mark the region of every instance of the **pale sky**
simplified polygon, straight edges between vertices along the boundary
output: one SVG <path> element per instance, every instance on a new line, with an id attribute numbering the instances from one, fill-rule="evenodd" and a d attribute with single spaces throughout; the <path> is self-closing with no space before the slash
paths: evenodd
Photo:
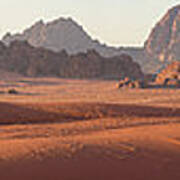
<path id="1" fill-rule="evenodd" d="M 60 17 L 71 17 L 75 20 L 81 25 L 83 25 L 84 29 L 95 39 L 99 39 L 103 43 L 110 45 L 119 46 L 141 46 L 149 34 L 151 29 L 156 23 L 164 14 L 169 8 L 175 5 L 180 4 L 180 0 L 28 0 L 0 0 L 0 36 L 4 35 L 7 32 L 15 33 L 20 32 L 26 28 L 30 26 L 38 20 L 43 19 L 45 22 L 53 20 Z"/>

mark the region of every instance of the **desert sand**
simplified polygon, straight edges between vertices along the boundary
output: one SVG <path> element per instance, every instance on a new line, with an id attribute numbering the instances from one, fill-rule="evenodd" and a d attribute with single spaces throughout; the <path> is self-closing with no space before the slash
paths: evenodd
<path id="1" fill-rule="evenodd" d="M 52 78 L 39 78 L 37 79 L 22 79 L 3 81 L 0 84 L 0 91 L 5 93 L 0 94 L 0 172 L 0 179 L 5 180 L 88 180 L 96 179 L 94 180 L 150 180 L 154 179 L 159 180 L 180 180 L 180 90 L 176 89 L 147 89 L 121 90 L 117 89 L 115 81 L 64 80 Z M 10 88 L 14 88 L 20 93 L 15 95 L 6 93 Z"/>

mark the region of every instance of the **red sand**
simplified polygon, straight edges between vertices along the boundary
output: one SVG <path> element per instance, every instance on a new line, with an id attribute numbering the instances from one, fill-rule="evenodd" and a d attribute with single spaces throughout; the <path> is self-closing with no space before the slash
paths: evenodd
<path id="1" fill-rule="evenodd" d="M 60 83 L 46 86 L 44 85 L 33 86 L 27 85 L 18 89 L 21 92 L 25 91 L 31 94 L 7 95 L 0 95 L 0 170 L 0 180 L 122 180 L 180 180 L 180 94 L 178 90 L 150 90 L 120 91 L 115 88 L 115 82 L 82 81 L 60 80 L 55 80 Z"/>

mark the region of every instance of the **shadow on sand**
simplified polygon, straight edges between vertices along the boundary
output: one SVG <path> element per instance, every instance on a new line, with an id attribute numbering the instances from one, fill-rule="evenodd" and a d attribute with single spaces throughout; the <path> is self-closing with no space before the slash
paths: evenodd
<path id="1" fill-rule="evenodd" d="M 180 118 L 180 108 L 153 107 L 149 106 L 129 105 L 104 104 L 92 103 L 61 103 L 51 104 L 51 109 L 55 108 L 56 112 L 41 110 L 41 107 L 39 108 L 40 110 L 35 110 L 35 107 L 31 107 L 31 108 L 23 106 L 5 103 L 0 103 L 0 125 L 23 124 L 31 124 L 56 123 L 60 123 L 78 121 L 95 119 L 104 118 L 121 118 L 126 117 L 133 118 L 131 117 L 144 118 Z M 43 110 L 47 108 L 43 105 Z"/>

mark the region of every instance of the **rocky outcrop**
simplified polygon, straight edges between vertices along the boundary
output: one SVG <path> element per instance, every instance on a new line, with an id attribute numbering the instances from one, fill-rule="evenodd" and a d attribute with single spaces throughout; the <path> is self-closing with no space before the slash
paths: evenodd
<path id="1" fill-rule="evenodd" d="M 180 62 L 176 61 L 174 62 L 169 65 L 158 74 L 156 80 L 156 84 L 167 86 L 178 86 L 179 88 L 180 84 Z"/>
<path id="2" fill-rule="evenodd" d="M 6 71 L 20 74 L 24 76 L 29 76 L 33 77 L 42 76 L 53 76 L 65 78 L 93 79 L 117 79 L 126 77 L 137 79 L 142 78 L 143 74 L 139 65 L 133 61 L 131 57 L 127 55 L 123 54 L 121 56 L 117 56 L 109 58 L 104 58 L 98 53 L 94 50 L 90 50 L 86 53 L 80 53 L 76 55 L 69 55 L 64 51 L 59 52 L 55 52 L 42 48 L 36 48 L 30 45 L 26 42 L 20 41 L 13 41 L 7 48 L 1 41 L 0 46 L 0 68 Z"/>
<path id="3" fill-rule="evenodd" d="M 117 86 L 118 89 L 122 89 L 126 88 L 131 89 L 135 89 L 146 88 L 147 87 L 147 83 L 146 85 L 145 81 L 141 80 L 132 80 L 127 77 L 125 78 L 118 83 Z"/>

